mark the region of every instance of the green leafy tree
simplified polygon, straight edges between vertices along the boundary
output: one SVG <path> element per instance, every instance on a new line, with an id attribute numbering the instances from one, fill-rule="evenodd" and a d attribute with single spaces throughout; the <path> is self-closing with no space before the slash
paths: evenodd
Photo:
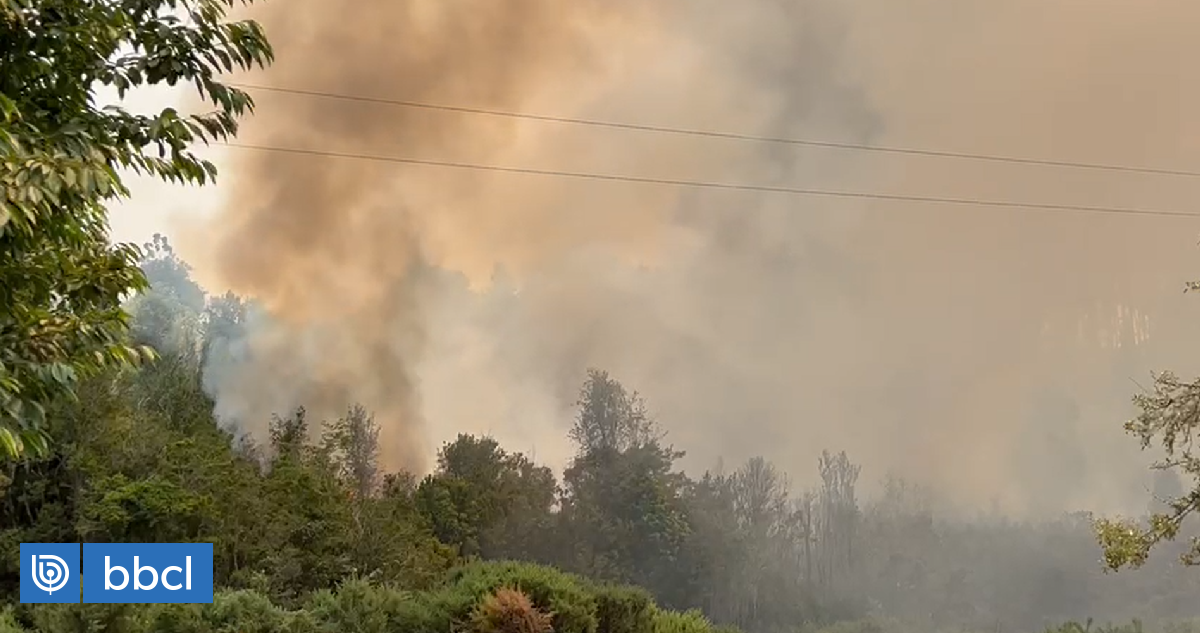
<path id="1" fill-rule="evenodd" d="M 611 581 L 632 582 L 656 590 L 672 580 L 673 570 L 690 529 L 682 497 L 687 477 L 674 471 L 674 462 L 684 454 L 661 444 L 662 433 L 646 412 L 645 404 L 638 394 L 629 392 L 606 372 L 591 370 L 580 391 L 579 411 L 570 435 L 577 443 L 578 453 L 563 476 L 562 521 L 565 527 L 564 542 L 571 550 L 565 554 L 568 565 L 586 575 Z"/>
<path id="2" fill-rule="evenodd" d="M 1153 389 L 1135 396 L 1133 401 L 1139 410 L 1139 414 L 1125 425 L 1126 430 L 1138 438 L 1144 450 L 1156 446 L 1165 457 L 1154 464 L 1155 469 L 1179 474 L 1193 482 L 1191 490 L 1160 488 L 1159 493 L 1166 495 L 1157 501 L 1157 506 L 1145 523 L 1124 519 L 1098 519 L 1095 524 L 1098 539 L 1103 550 L 1105 563 L 1109 569 L 1136 568 L 1145 564 L 1152 549 L 1160 543 L 1176 539 L 1188 518 L 1200 510 L 1200 455 L 1196 451 L 1200 438 L 1200 379 L 1185 382 L 1169 371 L 1156 376 Z M 1200 537 L 1193 537 L 1188 548 L 1181 555 L 1182 562 L 1189 565 L 1200 565 Z M 1192 284 L 1189 288 L 1200 289 L 1200 284 Z"/>
<path id="3" fill-rule="evenodd" d="M 249 95 L 218 82 L 220 73 L 269 64 L 273 53 L 258 23 L 225 19 L 235 0 L 154 0 L 99 2 L 91 0 L 0 0 L 0 231 L 0 454 L 12 456 L 45 449 L 45 405 L 57 396 L 72 394 L 77 381 L 108 366 L 138 363 L 150 353 L 127 344 L 128 315 L 120 303 L 125 296 L 147 286 L 136 246 L 112 244 L 108 236 L 106 204 L 128 194 L 118 170 L 129 169 L 175 182 L 203 184 L 216 177 L 215 166 L 189 152 L 190 144 L 226 138 L 237 132 L 237 118 L 253 108 Z M 114 87 L 121 96 L 137 86 L 192 84 L 215 111 L 185 116 L 169 108 L 155 115 L 133 114 L 115 106 L 98 107 L 94 91 L 98 86 Z"/>
<path id="4" fill-rule="evenodd" d="M 133 343 L 150 346 L 158 351 L 190 356 L 197 354 L 207 299 L 206 292 L 191 278 L 189 266 L 179 258 L 165 237 L 156 233 L 152 242 L 145 245 L 139 266 L 147 278 L 149 288 L 132 298 L 126 305 L 130 314 L 135 316 L 130 327 Z"/>
<path id="5" fill-rule="evenodd" d="M 557 489 L 555 478 L 548 468 L 538 466 L 520 453 L 508 453 L 491 437 L 480 438 L 463 434 L 440 450 L 437 472 L 423 480 L 416 493 L 419 506 L 432 525 L 434 532 L 442 542 L 455 547 L 463 556 L 516 557 L 536 560 L 544 557 L 546 531 L 550 529 L 551 512 Z"/>

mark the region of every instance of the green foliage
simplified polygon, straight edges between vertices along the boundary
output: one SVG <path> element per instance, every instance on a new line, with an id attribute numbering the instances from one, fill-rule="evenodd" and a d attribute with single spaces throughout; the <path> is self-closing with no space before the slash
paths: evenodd
<path id="1" fill-rule="evenodd" d="M 598 627 L 596 598 L 589 584 L 580 577 L 549 568 L 526 563 L 508 562 L 472 563 L 454 570 L 451 575 L 449 583 L 459 594 L 468 597 L 468 603 L 473 604 L 504 587 L 516 587 L 529 596 L 536 608 L 552 614 L 553 630 L 557 633 L 596 633 Z"/>
<path id="2" fill-rule="evenodd" d="M 16 619 L 16 615 L 11 605 L 6 605 L 0 609 L 0 633 L 22 633 L 24 630 Z"/>
<path id="3" fill-rule="evenodd" d="M 426 528 L 412 501 L 411 490 L 396 484 L 365 499 L 355 498 L 339 476 L 342 466 L 311 445 L 275 457 L 268 469 L 234 450 L 230 436 L 217 428 L 209 417 L 203 426 L 170 415 L 181 410 L 177 403 L 204 398 L 197 381 L 172 380 L 159 374 L 179 371 L 174 362 L 161 362 L 140 371 L 82 383 L 79 401 L 54 410 L 50 430 L 56 437 L 55 449 L 47 457 L 8 464 L 5 473 L 12 483 L 0 501 L 0 594 L 15 596 L 18 543 L 34 541 L 213 542 L 217 579 L 222 586 L 258 588 L 282 605 L 295 604 L 313 590 L 330 587 L 354 573 L 403 586 L 426 587 L 450 565 L 450 556 Z M 163 400 L 130 399 L 144 389 L 143 380 L 169 391 Z"/>
<path id="4" fill-rule="evenodd" d="M 657 612 L 653 620 L 653 633 L 707 633 L 712 630 L 712 625 L 704 615 L 699 610 L 690 610 L 685 612 Z"/>
<path id="5" fill-rule="evenodd" d="M 548 468 L 537 466 L 520 453 L 506 453 L 494 439 L 460 435 L 455 441 L 445 445 L 439 453 L 437 471 L 422 481 L 417 491 L 418 507 L 430 522 L 435 533 L 442 542 L 454 546 L 462 556 L 517 557 L 536 560 L 538 548 L 544 548 L 557 489 L 554 475 Z"/>
<path id="6" fill-rule="evenodd" d="M 656 609 L 652 602 L 643 603 L 644 594 L 630 588 L 597 588 L 581 578 L 543 567 L 509 563 L 482 563 L 456 569 L 431 591 L 410 592 L 353 578 L 332 589 L 317 591 L 292 609 L 280 607 L 265 596 L 251 591 L 217 591 L 212 605 L 22 605 L 15 611 L 0 612 L 0 633 L 34 630 L 49 633 L 102 630 L 120 633 L 327 633 L 443 633 L 460 630 L 475 633 L 547 633 L 551 631 L 566 633 L 652 633 L 712 633 L 712 627 L 698 614 L 677 614 Z M 636 620 L 626 618 L 619 628 L 597 628 L 597 622 L 614 622 L 596 611 L 601 592 L 615 599 L 637 602 L 637 628 L 625 628 Z M 555 604 L 565 615 L 552 612 Z"/>
<path id="7" fill-rule="evenodd" d="M 216 177 L 216 168 L 187 150 L 190 144 L 228 138 L 237 132 L 237 118 L 252 109 L 251 97 L 216 80 L 221 73 L 269 64 L 273 53 L 256 22 L 224 20 L 233 0 L 152 0 L 138 3 L 79 0 L 0 0 L 0 169 L 0 385 L 0 454 L 13 457 L 31 448 L 36 454 L 46 450 L 45 405 L 60 395 L 70 395 L 78 381 L 113 366 L 135 364 L 152 355 L 148 349 L 127 345 L 128 316 L 120 303 L 127 294 L 147 287 L 137 247 L 113 244 L 108 240 L 106 203 L 128 194 L 117 171 L 123 168 L 177 182 L 203 184 Z M 97 107 L 93 94 L 98 86 L 115 87 L 120 95 L 140 85 L 190 83 L 216 110 L 186 117 L 169 108 L 154 116 L 132 114 L 117 106 Z"/>
<path id="8" fill-rule="evenodd" d="M 652 629 L 656 615 L 656 611 L 652 596 L 644 589 L 638 587 L 619 585 L 603 584 L 592 589 L 595 595 L 598 630 L 610 633 L 641 633 Z"/>
<path id="9" fill-rule="evenodd" d="M 683 496 L 687 479 L 673 467 L 683 453 L 661 444 L 664 435 L 646 412 L 645 404 L 636 392 L 630 393 L 608 373 L 591 369 L 580 391 L 578 414 L 569 436 L 577 443 L 577 454 L 563 475 L 560 521 L 566 532 L 560 557 L 570 568 L 593 578 L 663 589 L 675 583 L 674 570 L 692 530 Z"/>
<path id="10" fill-rule="evenodd" d="M 197 296 L 187 269 L 160 239 L 144 262 L 155 284 L 135 299 L 134 330 L 165 349 L 160 361 L 136 370 L 114 368 L 78 382 L 76 400 L 58 399 L 48 405 L 46 428 L 55 441 L 46 455 L 0 465 L 0 599 L 16 602 L 20 542 L 129 541 L 212 541 L 219 597 L 214 605 L 17 607 L 16 624 L 48 630 L 177 631 L 404 631 L 438 633 L 469 630 L 482 602 L 505 587 L 519 591 L 563 633 L 641 633 L 653 628 L 711 630 L 710 622 L 756 633 L 810 633 L 839 620 L 842 628 L 904 633 L 974 627 L 1030 630 L 1100 610 L 1106 618 L 1188 613 L 1200 581 L 1152 560 L 1147 575 L 1106 577 L 1098 573 L 1092 524 L 1076 517 L 1040 526 L 998 521 L 937 521 L 921 491 L 890 481 L 882 497 L 866 505 L 856 495 L 858 468 L 844 454 L 824 453 L 816 466 L 817 487 L 793 492 L 782 470 L 761 457 L 733 470 L 689 478 L 675 468 L 680 452 L 668 447 L 639 399 L 604 372 L 591 372 L 582 387 L 576 437 L 582 439 L 559 487 L 551 470 L 488 439 L 464 435 L 442 448 L 436 472 L 418 483 L 411 473 L 384 471 L 377 454 L 381 431 L 368 410 L 351 405 L 338 420 L 316 420 L 302 408 L 274 419 L 266 445 L 239 443 L 215 421 L 200 369 L 236 347 L 248 306 L 236 297 Z M 908 625 L 860 618 L 872 611 L 893 614 Z"/>
<path id="11" fill-rule="evenodd" d="M 185 489 L 177 482 L 155 475 L 134 482 L 123 474 L 116 474 L 96 482 L 90 491 L 77 525 L 81 537 L 92 542 L 185 542 L 197 538 L 205 521 L 209 497 Z"/>
<path id="12" fill-rule="evenodd" d="M 1186 519 L 1200 510 L 1200 457 L 1193 448 L 1200 439 L 1200 380 L 1184 382 L 1168 371 L 1156 376 L 1153 391 L 1137 394 L 1133 400 L 1140 413 L 1124 426 L 1126 430 L 1137 437 L 1143 450 L 1155 446 L 1166 456 L 1153 466 L 1166 472 L 1176 471 L 1194 482 L 1194 489 L 1158 501 L 1165 509 L 1152 513 L 1144 523 L 1128 519 L 1098 519 L 1095 523 L 1097 538 L 1103 550 L 1105 565 L 1115 571 L 1124 568 L 1138 568 L 1145 564 L 1153 548 L 1161 542 L 1176 540 Z M 1200 537 L 1193 537 L 1187 550 L 1179 555 L 1186 565 L 1200 565 Z"/>

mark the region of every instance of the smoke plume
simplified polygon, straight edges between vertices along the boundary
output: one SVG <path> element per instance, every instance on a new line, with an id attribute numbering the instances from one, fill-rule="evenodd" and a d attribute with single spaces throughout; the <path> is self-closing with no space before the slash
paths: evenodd
<path id="1" fill-rule="evenodd" d="M 257 433 L 273 413 L 301 404 L 329 416 L 356 400 L 377 412 L 390 465 L 424 469 L 437 443 L 459 432 L 491 432 L 507 445 L 561 465 L 574 390 L 588 365 L 601 366 L 643 394 L 696 469 L 762 454 L 804 479 L 822 448 L 846 449 L 874 480 L 889 471 L 933 485 L 955 499 L 1027 513 L 1144 507 L 1144 460 L 1120 430 L 1130 395 L 1153 367 L 1189 370 L 1182 282 L 1190 278 L 1197 223 L 1184 219 L 823 198 L 590 180 L 242 149 L 223 172 L 229 202 L 188 253 L 208 283 L 258 298 L 267 314 L 247 336 L 245 362 L 209 368 L 220 414 Z M 1182 1 L 1080 3 L 1069 0 L 719 0 L 409 0 L 401 2 L 274 0 L 255 10 L 277 50 L 278 64 L 246 82 L 356 96 L 743 133 L 1078 161 L 1185 168 L 1198 162 L 1200 91 L 1187 77 L 1200 8 Z M 649 177 L 992 200 L 1185 210 L 1195 183 L 1185 178 L 824 149 L 607 129 L 258 91 L 259 114 L 245 124 L 239 143 L 337 153 Z"/>

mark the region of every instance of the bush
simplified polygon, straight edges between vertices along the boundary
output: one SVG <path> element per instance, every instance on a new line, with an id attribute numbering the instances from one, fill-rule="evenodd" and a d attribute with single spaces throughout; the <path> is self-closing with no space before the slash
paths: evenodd
<path id="1" fill-rule="evenodd" d="M 480 562 L 466 565 L 452 571 L 447 585 L 450 591 L 460 597 L 454 615 L 456 621 L 464 621 L 469 617 L 471 609 L 485 597 L 504 587 L 515 587 L 527 595 L 537 609 L 551 614 L 553 630 L 557 633 L 596 633 L 598 625 L 596 614 L 596 601 L 588 583 L 579 577 L 551 568 L 526 563 L 506 562 Z"/>
<path id="2" fill-rule="evenodd" d="M 446 633 L 453 629 L 454 613 L 462 609 L 459 598 L 444 590 L 433 592 L 408 592 L 371 584 L 360 579 L 343 583 L 336 592 L 322 591 L 315 593 L 305 605 L 305 614 L 317 624 L 318 630 L 341 633 L 384 633 L 402 630 L 406 633 Z"/>
<path id="3" fill-rule="evenodd" d="M 145 629 L 137 615 L 141 610 L 139 605 L 117 604 L 34 604 L 21 606 L 27 608 L 26 626 L 36 631 L 44 633 L 91 633 L 102 630 L 106 633 L 140 633 Z"/>
<path id="4" fill-rule="evenodd" d="M 0 633 L 25 633 L 25 629 L 19 625 L 14 611 L 11 606 L 5 606 L 0 609 Z"/>
<path id="5" fill-rule="evenodd" d="M 253 591 L 241 590 L 237 591 L 217 591 L 212 605 L 176 604 L 146 605 L 143 630 L 149 633 L 307 633 L 315 629 L 305 613 L 287 611 L 273 604 L 265 595 Z"/>
<path id="6" fill-rule="evenodd" d="M 699 610 L 691 610 L 684 612 L 663 611 L 658 610 L 654 613 L 652 633 L 712 633 L 712 624 Z"/>
<path id="7" fill-rule="evenodd" d="M 455 630 L 464 633 L 717 633 L 699 612 L 679 613 L 657 610 L 648 593 L 638 588 L 595 584 L 573 575 L 529 563 L 473 563 L 454 570 L 443 583 L 431 591 L 409 592 L 356 579 L 344 582 L 334 591 L 316 591 L 295 610 L 283 609 L 261 592 L 251 590 L 217 591 L 212 605 L 132 604 L 19 605 L 0 610 L 0 633 L 239 633 L 447 633 Z"/>
<path id="8" fill-rule="evenodd" d="M 475 606 L 470 618 L 470 628 L 475 633 L 552 633 L 551 616 L 537 609 L 528 596 L 519 590 L 508 587 L 502 587 Z"/>
<path id="9" fill-rule="evenodd" d="M 638 587 L 610 585 L 598 585 L 593 589 L 596 605 L 596 615 L 599 631 L 606 633 L 644 633 L 650 631 L 653 626 L 655 607 L 650 593 Z"/>

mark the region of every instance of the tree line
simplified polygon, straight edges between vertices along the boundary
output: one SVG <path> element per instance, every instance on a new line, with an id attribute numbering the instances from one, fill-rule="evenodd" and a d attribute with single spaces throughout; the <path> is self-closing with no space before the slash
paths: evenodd
<path id="1" fill-rule="evenodd" d="M 434 472 L 422 478 L 406 472 L 384 472 L 379 466 L 379 427 L 369 410 L 352 405 L 336 420 L 313 420 L 303 408 L 273 418 L 268 441 L 260 446 L 234 437 L 213 419 L 213 403 L 203 388 L 202 365 L 239 326 L 244 305 L 236 296 L 207 297 L 165 240 L 156 237 L 141 264 L 152 287 L 131 302 L 133 342 L 161 350 L 159 360 L 141 368 L 116 368 L 80 382 L 77 398 L 54 400 L 46 417 L 51 449 L 43 456 L 5 464 L 0 481 L 0 595 L 16 601 L 20 542 L 214 542 L 216 580 L 221 587 L 259 591 L 278 605 L 296 605 L 354 578 L 410 590 L 431 589 L 455 565 L 474 560 L 519 560 L 547 565 L 598 581 L 645 587 L 664 608 L 700 611 L 715 622 L 757 632 L 882 615 L 939 625 L 1035 628 L 1066 619 L 1106 614 L 1113 618 L 1200 615 L 1189 596 L 1200 584 L 1166 559 L 1130 576 L 1101 574 L 1091 522 L 1080 516 L 1042 524 L 1020 524 L 997 519 L 961 520 L 937 516 L 926 494 L 901 480 L 890 480 L 876 499 L 861 499 L 862 469 L 843 452 L 825 452 L 815 465 L 818 486 L 793 490 L 783 469 L 760 457 L 727 472 L 711 471 L 690 477 L 677 466 L 682 453 L 649 415 L 643 398 L 603 370 L 590 370 L 580 388 L 576 414 L 568 432 L 577 452 L 561 474 L 486 437 L 463 435 L 441 447 Z M 1131 598 L 1141 592 L 1154 596 L 1155 604 Z"/>

